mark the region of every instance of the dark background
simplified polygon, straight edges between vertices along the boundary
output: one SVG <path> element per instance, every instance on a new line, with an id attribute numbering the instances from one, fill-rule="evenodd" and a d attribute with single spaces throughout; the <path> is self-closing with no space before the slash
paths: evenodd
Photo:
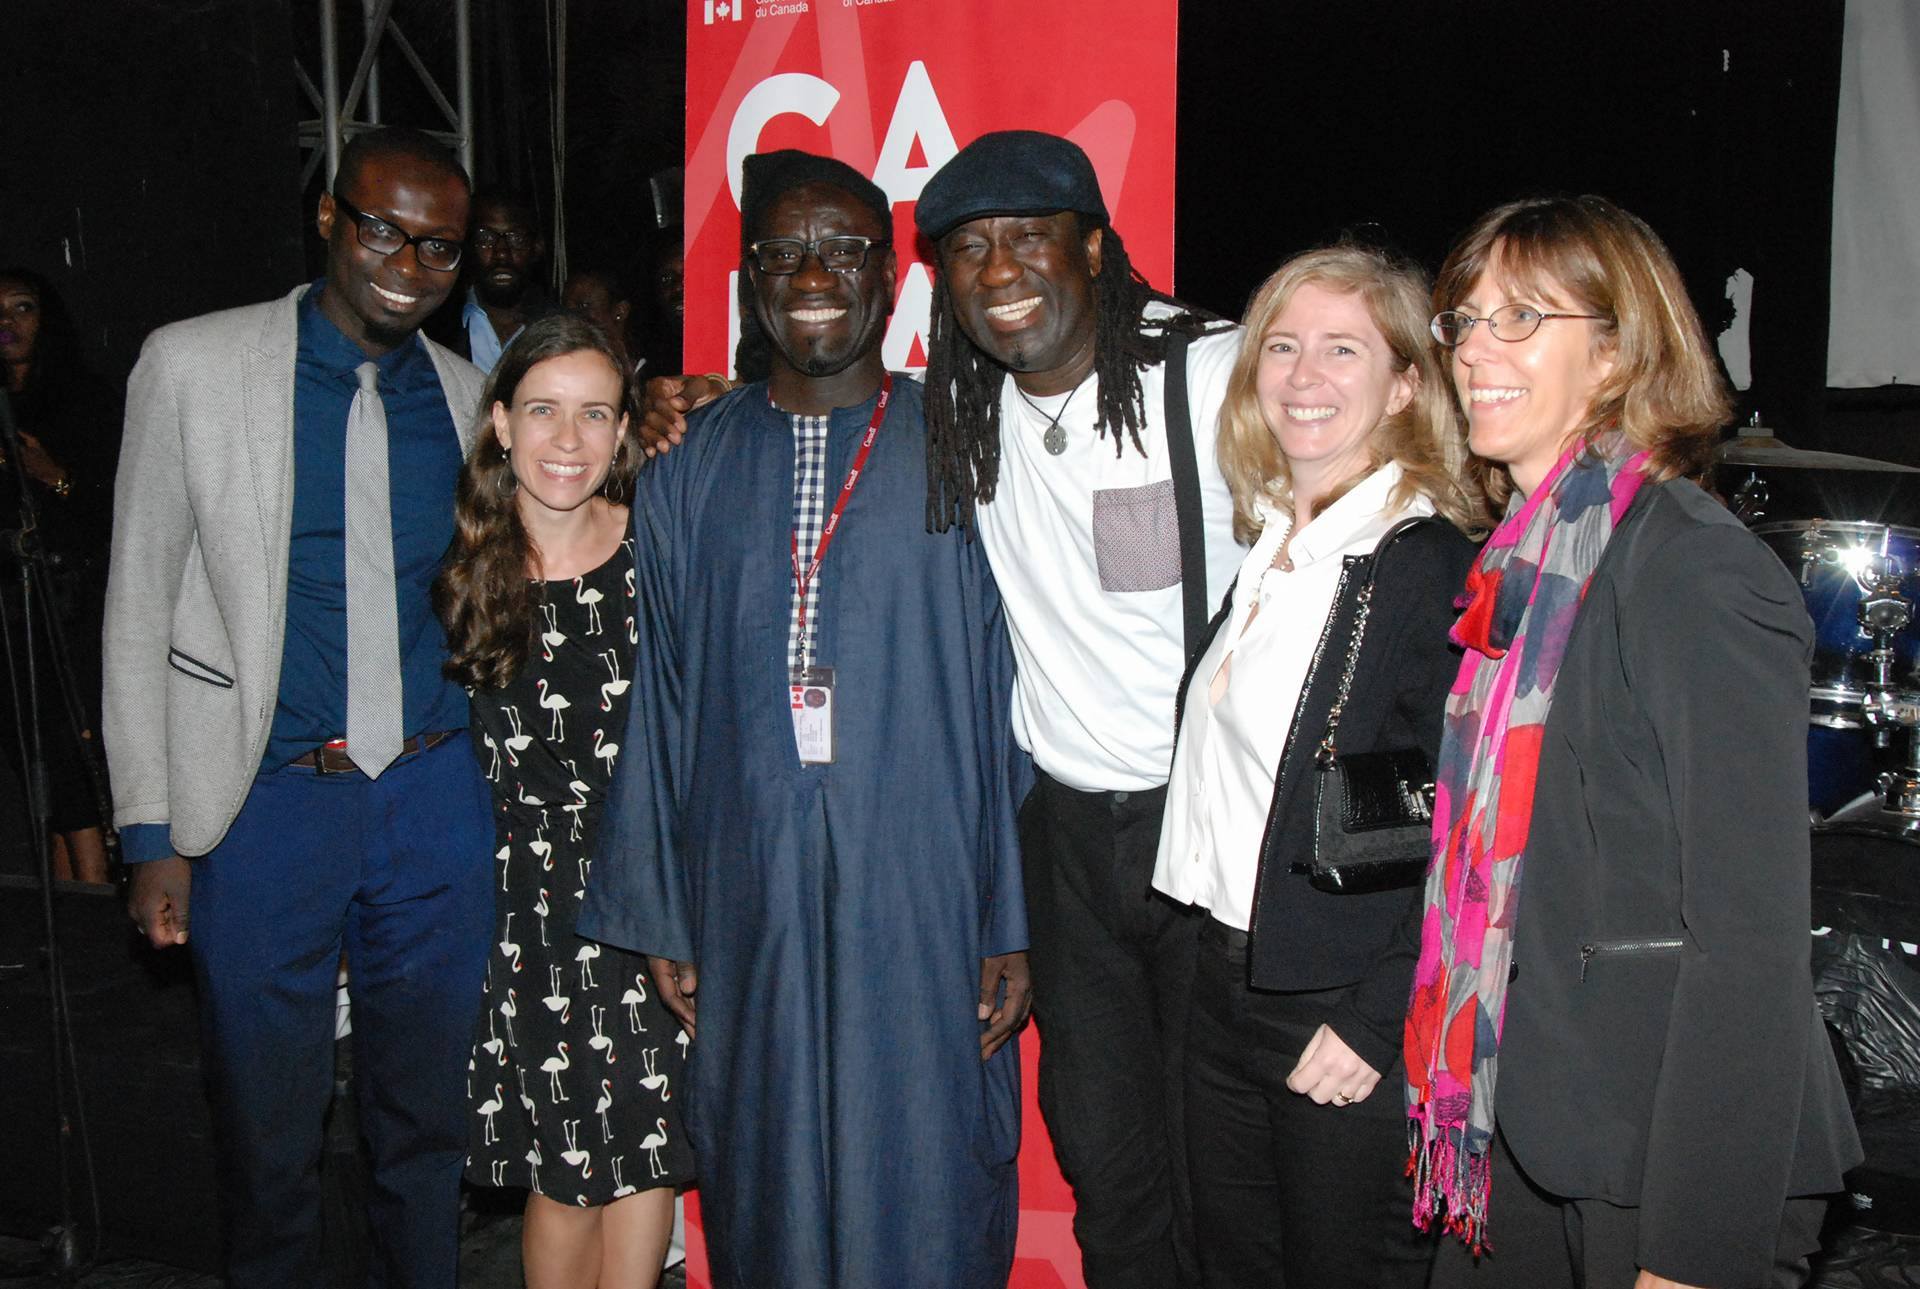
<path id="1" fill-rule="evenodd" d="M 1829 445 L 1900 457 L 1920 455 L 1910 390 L 1829 396 L 1824 389 L 1833 131 L 1839 72 L 1840 0 L 1548 3 L 1543 0 L 1348 0 L 1344 3 L 1184 4 L 1181 18 L 1177 278 L 1183 297 L 1235 315 L 1259 280 L 1291 252 L 1363 224 L 1434 267 L 1451 239 L 1482 209 L 1514 195 L 1549 190 L 1602 192 L 1643 216 L 1671 242 L 1712 333 L 1726 322 L 1725 278 L 1743 266 L 1758 279 L 1752 323 L 1755 387 L 1743 403 L 1802 447 Z M 318 80 L 318 0 L 8 0 L 5 30 L 12 107 L 0 140 L 0 264 L 20 262 L 50 273 L 83 323 L 90 358 L 105 375 L 124 376 L 145 333 L 166 320 L 269 297 L 318 270 L 319 246 L 309 227 L 318 178 L 302 187 L 299 121 L 316 116 L 290 71 L 295 55 Z M 646 177 L 683 155 L 684 5 L 677 0 L 575 0 L 568 8 L 565 199 L 571 267 L 644 264 L 656 244 Z M 550 6 L 530 0 L 474 0 L 479 181 L 527 189 L 545 214 L 554 202 L 548 62 Z M 451 3 L 401 0 L 395 15 L 452 96 Z M 430 124 L 430 109 L 395 54 L 383 61 L 386 119 Z M 344 82 L 360 44 L 357 0 L 340 0 Z M 1043 35 L 1025 31 L 1012 47 L 1044 66 Z"/>
<path id="2" fill-rule="evenodd" d="M 1255 284 L 1292 252 L 1358 224 L 1379 224 L 1390 240 L 1435 269 L 1453 238 L 1491 204 L 1540 191 L 1600 192 L 1646 219 L 1674 249 L 1711 337 L 1731 317 L 1723 283 L 1740 266 L 1757 278 L 1753 312 L 1754 388 L 1746 403 L 1796 441 L 1817 431 L 1824 387 L 1834 125 L 1838 93 L 1842 7 L 1838 0 L 1757 4 L 1752 0 L 1600 4 L 1459 0 L 1372 3 L 1182 6 L 1176 269 L 1183 296 L 1236 315 Z"/>
<path id="3" fill-rule="evenodd" d="M 1726 322 L 1725 278 L 1742 266 L 1757 278 L 1751 338 L 1756 387 L 1742 402 L 1796 444 L 1920 462 L 1920 404 L 1913 389 L 1824 391 L 1833 142 L 1842 0 L 1529 0 L 1197 0 L 1182 6 L 1176 266 L 1182 296 L 1234 316 L 1261 279 L 1292 252 L 1360 226 L 1434 266 L 1463 226 L 1492 203 L 1539 190 L 1605 193 L 1645 218 L 1670 241 L 1712 334 Z M 320 247 L 310 227 L 319 179 L 302 180 L 301 122 L 317 115 L 293 76 L 295 58 L 318 80 L 318 0 L 0 0 L 0 265 L 24 264 L 50 276 L 81 323 L 87 358 L 103 376 L 124 377 L 146 333 L 165 322 L 278 295 L 320 270 Z M 124 914 L 106 892 L 67 899 L 61 916 L 86 947 L 72 971 L 87 987 L 78 1018 L 82 1035 L 113 1035 L 112 1054 L 83 1053 L 104 1177 L 147 1179 L 110 1197 L 110 1221 L 123 1243 L 167 1243 L 179 1262 L 210 1258 L 205 1151 L 191 1148 L 201 1123 L 168 1118 L 166 1106 L 198 1108 L 183 981 L 148 980 L 128 957 Z M 568 6 L 565 203 L 573 268 L 645 264 L 658 243 L 646 178 L 683 157 L 684 0 L 575 0 Z M 474 0 L 479 181 L 526 189 L 544 215 L 554 208 L 553 105 L 547 79 L 551 5 L 541 0 Z M 0 1066 L 15 1071 L 0 1122 L 18 1123 L 21 1159 L 50 1158 L 38 986 L 22 959 L 39 934 L 29 891 L 0 877 L 0 1044 Z M 400 0 L 397 19 L 452 95 L 452 5 L 445 0 Z M 1004 36 L 1002 76 L 1039 76 L 1071 50 L 1041 24 Z M 431 107 L 395 53 L 382 61 L 385 120 L 432 124 Z M 0 1213 L 44 1215 L 51 1166 L 11 1169 Z M 0 808 L 0 869 L 22 870 L 18 810 Z M 358 0 L 340 0 L 344 83 L 360 46 Z M 948 0 L 954 22 L 966 21 L 966 0 Z"/>

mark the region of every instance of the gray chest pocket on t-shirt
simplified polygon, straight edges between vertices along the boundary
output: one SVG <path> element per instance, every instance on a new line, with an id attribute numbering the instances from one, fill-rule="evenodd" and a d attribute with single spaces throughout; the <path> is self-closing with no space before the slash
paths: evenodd
<path id="1" fill-rule="evenodd" d="M 1101 587 L 1107 592 L 1151 592 L 1175 586 L 1181 582 L 1180 547 L 1173 480 L 1169 479 L 1139 487 L 1097 490 L 1092 495 L 1092 527 Z"/>

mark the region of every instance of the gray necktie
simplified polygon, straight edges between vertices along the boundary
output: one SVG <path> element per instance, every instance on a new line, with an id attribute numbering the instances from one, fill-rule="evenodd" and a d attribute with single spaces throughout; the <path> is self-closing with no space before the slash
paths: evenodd
<path id="1" fill-rule="evenodd" d="M 351 402 L 346 433 L 346 502 L 345 525 L 347 623 L 347 739 L 349 756 L 369 778 L 376 778 L 403 751 L 402 697 L 389 480 L 387 420 L 378 389 L 378 366 L 369 360 L 356 369 L 360 388 Z"/>

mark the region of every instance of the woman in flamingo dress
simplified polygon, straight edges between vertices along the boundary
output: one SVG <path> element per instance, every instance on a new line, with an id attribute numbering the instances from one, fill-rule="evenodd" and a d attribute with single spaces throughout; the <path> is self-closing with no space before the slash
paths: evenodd
<path id="1" fill-rule="evenodd" d="M 692 1178 L 691 1154 L 677 1120 L 682 1032 L 652 993 L 644 957 L 580 938 L 574 925 L 594 864 L 602 804 L 619 761 L 634 653 L 634 553 L 622 504 L 637 456 L 626 432 L 627 378 L 599 332 L 581 319 L 563 316 L 531 324 L 505 353 L 482 403 L 495 433 L 481 436 L 461 480 L 456 543 L 437 593 L 457 678 L 470 686 L 473 737 L 494 792 L 496 827 L 496 934 L 468 1078 L 473 1115 L 467 1176 L 475 1184 L 529 1189 L 523 1255 L 529 1289 L 597 1284 L 607 1289 L 655 1284 L 670 1227 L 674 1189 Z"/>

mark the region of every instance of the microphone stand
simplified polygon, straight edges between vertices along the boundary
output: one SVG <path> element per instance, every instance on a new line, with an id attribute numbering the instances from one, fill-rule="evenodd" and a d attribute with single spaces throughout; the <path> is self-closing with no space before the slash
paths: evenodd
<path id="1" fill-rule="evenodd" d="M 19 667 L 8 649 L 9 679 L 13 684 L 32 843 L 38 876 L 45 933 L 60 1216 L 42 1240 L 58 1285 L 75 1285 L 83 1268 L 78 1225 L 74 1210 L 71 1152 L 76 1131 L 87 1160 L 97 1239 L 99 1222 L 98 1188 L 94 1179 L 53 896 L 50 798 L 40 710 L 40 681 L 36 645 L 36 610 L 45 616 L 49 639 L 56 643 L 55 664 L 67 692 L 63 695 L 77 742 L 79 728 L 70 672 L 61 656 L 59 623 L 48 592 L 47 556 L 39 536 L 38 511 L 7 392 L 0 388 L 0 448 L 13 463 L 19 498 L 19 528 L 3 535 L 19 569 L 19 599 L 24 642 Z M 99 794 L 97 769 L 81 748 Z"/>

